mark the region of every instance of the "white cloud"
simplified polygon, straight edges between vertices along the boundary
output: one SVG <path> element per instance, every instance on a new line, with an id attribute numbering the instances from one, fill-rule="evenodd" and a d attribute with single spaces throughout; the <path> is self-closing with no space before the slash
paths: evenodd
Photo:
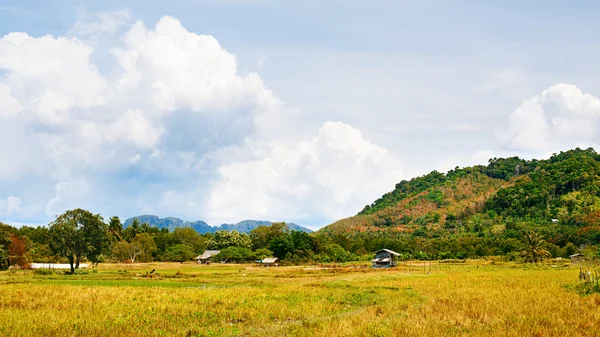
<path id="1" fill-rule="evenodd" d="M 600 127 L 599 123 L 600 115 L 600 99 L 588 93 L 584 93 L 577 87 L 571 84 L 559 83 L 548 88 L 538 95 L 524 101 L 509 117 L 508 128 L 500 132 L 500 138 L 510 149 L 539 153 L 562 150 L 577 146 L 598 144 Z"/>
<path id="2" fill-rule="evenodd" d="M 14 215 L 22 211 L 21 204 L 21 197 L 9 196 L 5 199 L 0 199 L 0 215 L 5 216 L 9 216 Z"/>
<path id="3" fill-rule="evenodd" d="M 256 155 L 255 159 L 223 164 L 219 169 L 221 180 L 211 192 L 208 210 L 209 219 L 216 222 L 245 217 L 299 220 L 306 218 L 315 218 L 332 220 L 358 212 L 362 207 L 393 187 L 402 177 L 401 165 L 388 151 L 366 140 L 358 130 L 346 124 L 338 122 L 325 122 L 314 138 L 296 143 L 290 143 L 271 141 L 246 144 Z"/>
<path id="4" fill-rule="evenodd" d="M 0 69 L 7 73 L 0 80 L 0 129 L 11 141 L 0 145 L 0 155 L 13 165 L 0 167 L 0 182 L 18 182 L 7 192 L 36 203 L 31 219 L 14 219 L 19 221 L 48 219 L 69 208 L 82 207 L 110 215 L 117 214 L 130 216 L 145 212 L 227 223 L 253 217 L 259 219 L 285 219 L 327 222 L 353 214 L 391 188 L 401 177 L 400 163 L 389 152 L 366 139 L 355 127 L 339 122 L 316 122 L 305 119 L 301 110 L 288 108 L 266 87 L 257 73 L 239 75 L 236 57 L 224 49 L 214 37 L 188 32 L 176 18 L 164 17 L 151 29 L 138 20 L 116 41 L 92 42 L 99 34 L 118 34 L 130 16 L 127 12 L 108 12 L 95 15 L 85 14 L 72 28 L 73 37 L 33 36 L 23 33 L 11 33 L 0 39 Z M 102 71 L 94 62 L 99 55 L 104 57 Z M 37 193 L 26 184 L 34 184 L 44 191 Z M 15 214 L 13 199 L 10 210 Z"/>

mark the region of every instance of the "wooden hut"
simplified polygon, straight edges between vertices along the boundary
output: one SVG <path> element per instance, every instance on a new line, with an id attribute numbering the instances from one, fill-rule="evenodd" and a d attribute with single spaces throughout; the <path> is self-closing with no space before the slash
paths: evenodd
<path id="1" fill-rule="evenodd" d="M 397 262 L 397 258 L 401 255 L 400 254 L 391 250 L 387 249 L 381 249 L 375 253 L 375 256 L 372 261 L 372 268 L 387 268 L 396 266 Z"/>
<path id="2" fill-rule="evenodd" d="M 209 260 L 215 255 L 219 254 L 220 252 L 220 250 L 205 250 L 203 254 L 196 257 L 197 264 L 208 264 L 212 261 Z"/>

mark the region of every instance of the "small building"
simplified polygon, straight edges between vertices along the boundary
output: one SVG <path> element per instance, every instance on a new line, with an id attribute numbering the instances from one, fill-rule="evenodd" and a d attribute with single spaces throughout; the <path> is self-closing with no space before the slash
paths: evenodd
<path id="1" fill-rule="evenodd" d="M 574 254 L 569 256 L 571 260 L 572 263 L 577 263 L 584 262 L 585 260 L 585 256 L 582 254 L 577 253 L 579 254 Z"/>
<path id="2" fill-rule="evenodd" d="M 197 262 L 197 264 L 209 264 L 212 257 L 220 253 L 220 250 L 205 250 L 203 254 L 196 257 L 195 259 Z"/>
<path id="3" fill-rule="evenodd" d="M 376 252 L 373 260 L 372 261 L 372 268 L 387 268 L 396 266 L 397 262 L 397 258 L 401 255 L 400 254 L 391 250 L 387 249 L 381 249 Z"/>
<path id="4" fill-rule="evenodd" d="M 560 221 L 557 219 L 551 219 L 551 222 L 553 223 L 557 223 Z"/>
<path id="5" fill-rule="evenodd" d="M 270 258 L 265 258 L 261 260 L 261 264 L 265 266 L 278 266 L 278 258 L 274 257 L 268 257 Z"/>

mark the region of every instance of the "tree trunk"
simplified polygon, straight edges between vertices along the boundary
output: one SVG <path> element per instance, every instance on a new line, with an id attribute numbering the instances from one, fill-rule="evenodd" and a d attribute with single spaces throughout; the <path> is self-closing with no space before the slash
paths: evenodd
<path id="1" fill-rule="evenodd" d="M 79 269 L 80 263 L 80 258 L 78 255 L 76 258 L 76 262 L 75 269 Z"/>
<path id="2" fill-rule="evenodd" d="M 74 257 L 72 256 L 70 256 L 68 257 L 70 266 L 71 274 L 75 273 L 74 272 Z"/>

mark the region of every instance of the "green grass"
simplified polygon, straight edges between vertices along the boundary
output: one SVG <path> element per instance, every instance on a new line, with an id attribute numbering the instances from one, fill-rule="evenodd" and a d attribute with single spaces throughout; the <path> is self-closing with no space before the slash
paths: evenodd
<path id="1" fill-rule="evenodd" d="M 396 269 L 378 270 L 356 266 L 325 268 L 310 266 L 261 268 L 251 265 L 220 265 L 200 266 L 192 264 L 159 263 L 131 265 L 99 265 L 98 272 L 81 275 L 40 275 L 30 271 L 0 272 L 0 336 L 328 336 L 597 336 L 600 323 L 600 294 L 581 296 L 568 285 L 577 284 L 578 269 L 565 264 L 526 265 L 511 263 L 492 264 L 483 260 L 466 263 L 432 265 L 432 274 L 424 274 L 421 262 L 408 263 Z M 160 277 L 146 278 L 146 272 L 155 268 Z"/>

